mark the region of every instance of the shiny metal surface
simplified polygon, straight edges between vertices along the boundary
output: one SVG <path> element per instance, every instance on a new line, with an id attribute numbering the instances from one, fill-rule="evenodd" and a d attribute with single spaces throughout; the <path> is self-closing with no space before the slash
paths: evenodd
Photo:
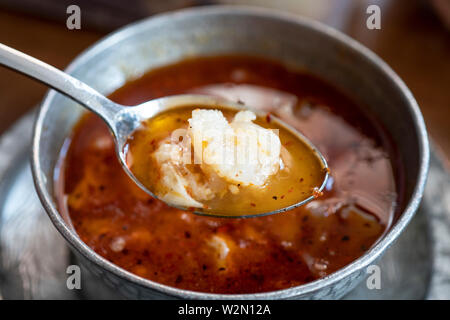
<path id="1" fill-rule="evenodd" d="M 35 116 L 35 111 L 22 118 L 16 123 L 4 135 L 0 136 L 0 290 L 3 299 L 71 299 L 75 298 L 75 292 L 70 291 L 65 287 L 66 268 L 68 263 L 69 251 L 66 244 L 61 236 L 51 224 L 40 202 L 33 185 L 29 161 L 30 153 L 32 126 Z"/>
<path id="2" fill-rule="evenodd" d="M 125 106 L 115 103 L 83 82 L 43 62 L 14 49 L 0 43 L 0 64 L 22 73 L 49 86 L 77 102 L 82 106 L 95 113 L 108 125 L 114 138 L 117 154 L 123 169 L 138 186 L 153 197 L 159 198 L 139 181 L 126 164 L 126 144 L 128 139 L 137 128 L 145 121 L 150 119 L 167 110 L 180 107 L 196 105 L 208 107 L 223 107 L 235 110 L 247 110 L 247 107 L 226 100 L 208 96 L 189 94 L 170 96 L 153 100 L 134 106 Z M 327 163 L 324 157 L 316 147 L 305 136 L 276 117 L 272 117 L 272 122 L 290 132 L 309 147 L 315 154 L 323 169 L 328 169 Z M 227 216 L 213 211 L 192 211 L 201 215 L 233 218 L 269 215 L 287 211 L 303 205 L 313 200 L 314 196 L 312 195 L 306 199 L 292 205 L 268 212 L 252 215 Z M 329 174 L 327 170 L 318 191 L 322 191 L 326 185 Z M 178 206 L 179 209 L 187 210 L 187 207 Z"/>
<path id="3" fill-rule="evenodd" d="M 44 101 L 36 122 L 33 141 L 32 170 L 38 194 L 49 216 L 56 227 L 66 239 L 82 262 L 97 276 L 130 298 L 265 299 L 329 299 L 342 297 L 357 285 L 364 277 L 367 266 L 375 262 L 399 236 L 416 212 L 423 194 L 429 163 L 429 149 L 426 129 L 417 104 L 409 90 L 396 74 L 372 52 L 339 32 L 314 21 L 267 10 L 232 6 L 234 7 L 209 7 L 185 10 L 158 16 L 133 24 L 107 37 L 85 52 L 70 65 L 67 72 L 90 85 L 103 94 L 107 94 L 153 67 L 173 62 L 192 55 L 209 55 L 229 53 L 252 54 L 276 59 L 294 67 L 305 69 L 337 85 L 345 92 L 349 93 L 383 124 L 398 147 L 399 157 L 404 161 L 405 200 L 400 205 L 401 215 L 386 235 L 364 255 L 344 268 L 322 279 L 297 287 L 268 293 L 228 295 L 208 294 L 177 289 L 140 278 L 110 263 L 94 252 L 81 241 L 68 222 L 58 212 L 53 196 L 53 171 L 59 151 L 65 138 L 82 112 L 82 108 L 53 91 L 49 92 Z"/>

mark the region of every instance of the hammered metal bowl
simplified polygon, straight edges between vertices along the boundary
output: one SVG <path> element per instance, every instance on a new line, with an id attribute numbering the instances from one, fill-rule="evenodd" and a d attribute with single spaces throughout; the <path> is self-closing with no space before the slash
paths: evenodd
<path id="1" fill-rule="evenodd" d="M 32 157 L 32 169 L 37 192 L 52 222 L 68 242 L 81 263 L 101 279 L 128 298 L 246 299 L 335 299 L 341 297 L 357 285 L 366 274 L 366 267 L 374 263 L 397 238 L 413 216 L 420 202 L 425 184 L 429 161 L 429 149 L 425 125 L 416 101 L 401 79 L 376 55 L 355 41 L 339 32 L 315 21 L 283 13 L 247 7 L 225 6 L 213 6 L 185 10 L 156 16 L 127 26 L 101 40 L 83 53 L 65 70 L 105 94 L 109 94 L 130 79 L 136 78 L 152 68 L 174 62 L 190 56 L 219 55 L 228 53 L 254 55 L 271 58 L 296 67 L 305 69 L 334 84 L 353 97 L 387 129 L 398 148 L 399 157 L 404 163 L 404 175 L 399 177 L 404 185 L 405 196 L 399 205 L 401 214 L 388 232 L 363 256 L 331 275 L 307 284 L 283 290 L 263 293 L 226 295 L 196 292 L 174 288 L 141 278 L 116 266 L 94 252 L 79 238 L 67 218 L 61 215 L 58 211 L 54 196 L 53 174 L 58 155 L 63 143 L 84 110 L 72 101 L 54 91 L 49 91 L 44 100 L 35 124 Z"/>

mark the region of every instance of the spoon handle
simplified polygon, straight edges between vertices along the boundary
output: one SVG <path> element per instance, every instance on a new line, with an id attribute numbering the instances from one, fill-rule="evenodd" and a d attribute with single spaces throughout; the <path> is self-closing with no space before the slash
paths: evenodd
<path id="1" fill-rule="evenodd" d="M 113 102 L 86 84 L 80 81 L 52 66 L 12 48 L 0 43 L 0 64 L 33 78 L 49 86 L 79 103 L 91 111 L 97 114 L 105 120 L 111 128 L 114 126 L 114 116 L 121 110 L 121 106 Z"/>

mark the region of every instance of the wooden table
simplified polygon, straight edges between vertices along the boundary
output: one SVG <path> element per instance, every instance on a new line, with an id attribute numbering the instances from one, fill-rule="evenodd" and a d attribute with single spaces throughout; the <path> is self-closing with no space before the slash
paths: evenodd
<path id="1" fill-rule="evenodd" d="M 433 11 L 420 0 L 386 0 L 358 1 L 336 0 L 346 4 L 346 10 L 334 14 L 346 16 L 340 23 L 340 29 L 369 47 L 384 59 L 401 76 L 412 91 L 421 107 L 431 136 L 449 164 L 450 150 L 450 32 L 445 29 Z M 0 42 L 4 43 L 52 64 L 59 68 L 63 68 L 80 52 L 107 32 L 85 28 L 70 32 L 63 21 L 53 21 L 43 19 L 30 15 L 0 9 Z M 42 100 L 47 87 L 0 67 L 0 133 L 4 131 L 19 117 Z M 382 8 L 382 30 L 368 30 L 365 26 L 367 15 L 365 11 L 368 2 L 379 4 Z M 280 6 L 293 5 L 293 0 L 282 0 Z M 246 1 L 254 4 L 258 1 Z"/>

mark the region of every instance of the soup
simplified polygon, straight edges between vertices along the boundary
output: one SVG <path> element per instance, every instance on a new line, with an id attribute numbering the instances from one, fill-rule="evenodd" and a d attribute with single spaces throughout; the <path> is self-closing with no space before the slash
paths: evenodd
<path id="1" fill-rule="evenodd" d="M 308 145 L 287 129 L 278 126 L 269 114 L 258 117 L 251 111 L 245 110 L 238 112 L 223 108 L 206 109 L 199 106 L 186 106 L 181 108 L 171 109 L 146 121 L 132 134 L 127 143 L 127 165 L 139 181 L 162 200 L 167 203 L 202 212 L 207 215 L 228 216 L 258 215 L 285 208 L 312 197 L 320 195 L 319 189 L 323 183 L 327 172 L 316 153 Z"/>
<path id="2" fill-rule="evenodd" d="M 154 70 L 120 88 L 109 97 L 113 100 L 129 106 L 162 96 L 184 93 L 197 93 L 215 95 L 246 104 L 277 116 L 299 130 L 314 143 L 326 158 L 331 174 L 322 196 L 306 205 L 287 212 L 269 216 L 244 219 L 229 219 L 200 216 L 168 206 L 164 203 L 151 197 L 134 184 L 122 169 L 116 157 L 112 138 L 105 124 L 93 114 L 87 114 L 78 122 L 61 153 L 61 159 L 56 171 L 57 197 L 61 212 L 67 214 L 75 230 L 83 241 L 105 259 L 141 277 L 178 288 L 211 293 L 254 293 L 283 289 L 307 283 L 325 276 L 347 265 L 365 253 L 386 231 L 394 218 L 396 203 L 399 197 L 390 158 L 395 160 L 389 152 L 393 147 L 382 128 L 359 108 L 357 104 L 331 85 L 309 74 L 290 69 L 276 62 L 254 57 L 236 56 L 223 56 L 190 59 Z"/>

